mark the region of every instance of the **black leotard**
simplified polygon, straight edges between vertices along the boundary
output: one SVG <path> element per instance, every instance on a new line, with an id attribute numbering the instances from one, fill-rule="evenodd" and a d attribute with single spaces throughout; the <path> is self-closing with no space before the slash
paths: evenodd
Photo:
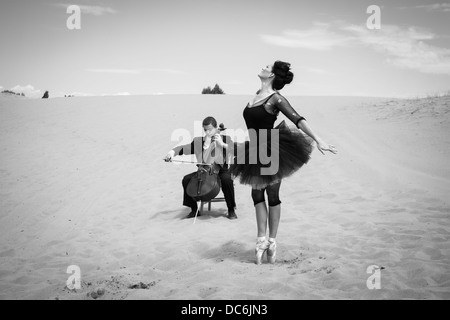
<path id="1" fill-rule="evenodd" d="M 261 104 L 257 106 L 251 107 L 247 106 L 243 112 L 243 116 L 246 123 L 248 129 L 272 129 L 276 120 L 277 120 L 277 116 L 280 110 L 288 119 L 290 119 L 296 126 L 300 120 L 304 120 L 305 118 L 299 115 L 292 107 L 286 99 L 277 93 L 273 93 Z M 274 107 L 275 114 L 269 113 L 266 108 L 266 104 L 269 105 L 273 105 Z"/>

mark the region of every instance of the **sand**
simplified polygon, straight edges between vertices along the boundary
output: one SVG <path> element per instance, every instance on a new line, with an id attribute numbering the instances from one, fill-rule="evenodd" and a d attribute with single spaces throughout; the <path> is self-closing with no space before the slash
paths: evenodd
<path id="1" fill-rule="evenodd" d="M 183 129 L 194 134 L 194 123 L 211 114 L 230 128 L 245 129 L 242 110 L 250 96 L 214 95 L 79 97 L 38 100 L 0 96 L 0 299 L 346 299 L 450 299 L 450 168 L 448 164 L 450 149 L 450 97 L 405 100 L 359 97 L 287 97 L 299 113 L 306 117 L 314 131 L 339 149 L 338 155 L 313 153 L 311 161 L 293 176 L 283 181 L 281 188 L 282 214 L 278 237 L 278 260 L 274 265 L 266 263 L 259 266 L 254 263 L 256 223 L 249 187 L 235 182 L 238 220 L 227 220 L 225 203 L 212 203 L 212 210 L 195 220 L 182 218 L 190 212 L 182 203 L 181 177 L 197 168 L 191 164 L 165 163 L 162 159 L 177 142 L 170 139 L 175 129 Z M 67 267 L 77 265 L 81 272 L 81 289 L 73 290 L 66 288 Z M 369 289 L 367 268 L 372 265 L 378 266 L 380 289 Z"/>

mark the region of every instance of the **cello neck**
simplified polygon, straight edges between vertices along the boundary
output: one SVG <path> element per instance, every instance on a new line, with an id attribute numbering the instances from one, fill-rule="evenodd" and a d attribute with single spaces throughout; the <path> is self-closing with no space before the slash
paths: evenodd
<path id="1" fill-rule="evenodd" d="M 212 141 L 209 146 L 206 150 L 202 150 L 203 159 L 202 159 L 204 163 L 210 163 L 210 162 L 212 159 L 211 155 L 212 151 L 213 150 L 214 150 L 216 146 L 216 142 L 214 141 Z"/>

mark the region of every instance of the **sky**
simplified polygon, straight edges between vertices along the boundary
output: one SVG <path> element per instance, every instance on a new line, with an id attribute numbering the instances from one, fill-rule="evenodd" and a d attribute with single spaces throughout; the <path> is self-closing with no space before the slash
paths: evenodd
<path id="1" fill-rule="evenodd" d="M 450 91 L 450 1 L 414 0 L 319 0 L 315 1 L 289 0 L 268 1 L 264 0 L 145 0 L 79 0 L 72 2 L 48 0 L 1 0 L 0 5 L 0 28 L 2 35 L 0 46 L 0 90 L 12 90 L 39 99 L 47 89 L 52 98 L 71 94 L 79 96 L 170 94 L 200 94 L 203 88 L 217 84 L 228 94 L 252 95 L 260 88 L 260 82 L 257 76 L 261 68 L 278 60 L 290 62 L 295 80 L 280 92 L 288 96 L 349 96 L 414 97 Z M 72 4 L 80 8 L 79 29 L 70 29 L 67 22 L 74 24 L 74 11 L 66 11 Z M 372 4 L 379 7 L 379 19 L 375 19 L 376 12 L 368 9 Z"/>

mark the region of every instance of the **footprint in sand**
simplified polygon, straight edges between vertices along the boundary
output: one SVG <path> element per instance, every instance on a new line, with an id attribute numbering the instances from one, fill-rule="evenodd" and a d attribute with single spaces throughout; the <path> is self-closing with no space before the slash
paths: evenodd
<path id="1" fill-rule="evenodd" d="M 82 281 L 82 286 L 80 290 L 71 290 L 66 287 L 63 288 L 55 298 L 55 300 L 66 299 L 79 299 L 83 300 L 88 299 L 97 299 L 102 298 L 110 300 L 119 300 L 124 299 L 130 294 L 130 290 L 137 290 L 142 289 L 146 290 L 150 289 L 162 280 L 157 280 L 149 282 L 145 282 L 133 280 L 134 277 L 120 275 L 118 276 L 112 276 L 108 279 L 91 282 Z"/>
<path id="2" fill-rule="evenodd" d="M 379 210 L 380 213 L 401 213 L 406 211 L 406 209 L 404 208 L 390 208 L 392 209 L 387 209 Z"/>
<path id="3" fill-rule="evenodd" d="M 14 257 L 15 255 L 15 251 L 14 249 L 11 249 L 4 251 L 0 253 L 0 256 L 1 258 L 6 257 Z"/>
<path id="4" fill-rule="evenodd" d="M 221 289 L 218 287 L 202 287 L 204 288 L 200 288 L 198 295 L 203 299 L 206 299 L 212 295 L 220 291 Z"/>
<path id="5" fill-rule="evenodd" d="M 287 272 L 291 275 L 303 274 L 312 272 L 317 273 L 321 273 L 330 274 L 337 268 L 333 266 L 325 263 L 326 257 L 322 256 L 315 258 L 309 258 L 305 257 L 301 254 L 293 259 L 288 259 L 280 260 L 280 265 L 287 267 Z"/>
<path id="6" fill-rule="evenodd" d="M 348 199 L 348 201 L 353 203 L 354 202 L 363 202 L 367 201 L 367 199 L 363 197 L 359 196 L 356 196 L 356 197 Z"/>

